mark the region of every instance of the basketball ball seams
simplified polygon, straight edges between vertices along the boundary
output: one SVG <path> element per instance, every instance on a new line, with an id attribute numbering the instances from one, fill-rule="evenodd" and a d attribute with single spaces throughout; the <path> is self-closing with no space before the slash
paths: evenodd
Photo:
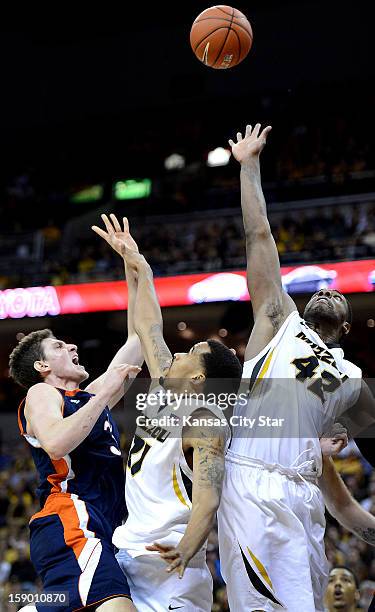
<path id="1" fill-rule="evenodd" d="M 215 5 L 215 6 L 211 8 L 217 8 L 215 9 L 219 10 L 225 14 L 229 16 L 232 14 L 227 12 L 220 6 Z M 234 14 L 234 11 L 232 8 L 233 12 Z"/>
<path id="2" fill-rule="evenodd" d="M 216 28 L 204 36 L 196 46 L 194 49 L 195 54 L 198 48 L 207 38 L 211 36 L 216 32 L 222 29 L 228 29 L 227 26 L 221 26 Z"/>
<path id="3" fill-rule="evenodd" d="M 214 7 L 211 8 L 217 8 L 217 10 L 222 12 L 223 13 L 225 14 L 223 15 L 230 15 L 230 13 L 226 13 L 228 12 L 224 11 L 223 7 L 222 9 L 221 6 L 217 6 L 217 5 Z"/>
<path id="4" fill-rule="evenodd" d="M 234 24 L 244 30 L 249 36 L 252 40 L 253 36 L 252 33 L 243 25 L 234 20 L 224 18 L 220 17 L 204 17 L 198 20 L 196 20 L 193 24 L 193 26 L 203 21 L 210 20 L 215 20 L 226 21 L 231 24 L 233 23 Z M 244 18 L 240 18 L 242 19 L 246 19 L 245 16 Z M 235 18 L 233 19 L 237 19 L 239 18 Z"/>
<path id="5" fill-rule="evenodd" d="M 230 24 L 227 29 L 227 33 L 225 37 L 224 41 L 213 63 L 212 62 L 212 66 L 214 66 L 219 58 L 224 48 L 228 38 L 229 33 L 231 29 L 232 22 L 233 22 L 234 11 L 232 8 L 232 13 L 231 20 Z"/>
<path id="6" fill-rule="evenodd" d="M 238 62 L 236 63 L 239 63 L 241 58 L 241 41 L 239 36 L 236 30 L 233 30 L 237 37 L 239 50 L 238 51 Z"/>

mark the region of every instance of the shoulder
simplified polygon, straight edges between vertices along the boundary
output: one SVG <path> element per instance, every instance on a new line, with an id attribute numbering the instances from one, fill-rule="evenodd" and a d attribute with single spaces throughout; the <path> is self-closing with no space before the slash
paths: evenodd
<path id="1" fill-rule="evenodd" d="M 46 383 L 41 382 L 36 384 L 29 388 L 26 397 L 26 405 L 34 404 L 36 401 L 41 402 L 46 401 L 56 403 L 61 403 L 62 399 L 63 399 L 61 393 L 54 387 Z"/>
<path id="2" fill-rule="evenodd" d="M 230 435 L 230 429 L 225 417 L 221 412 L 220 416 L 208 408 L 210 407 L 200 406 L 190 414 L 183 429 L 182 435 L 185 443 L 188 439 L 193 447 L 196 442 L 200 443 L 205 440 L 211 442 L 215 442 L 220 446 Z"/>
<path id="3" fill-rule="evenodd" d="M 348 360 L 344 359 L 343 360 L 343 364 L 345 372 L 349 377 L 350 378 L 362 378 L 362 370 L 356 365 Z"/>

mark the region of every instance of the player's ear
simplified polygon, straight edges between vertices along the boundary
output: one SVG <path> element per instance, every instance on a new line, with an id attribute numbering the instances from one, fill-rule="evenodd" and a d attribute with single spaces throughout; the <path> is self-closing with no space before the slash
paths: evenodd
<path id="1" fill-rule="evenodd" d="M 191 381 L 193 385 L 200 385 L 204 383 L 206 379 L 205 373 L 201 372 L 199 373 L 198 373 L 193 376 L 192 375 Z"/>
<path id="2" fill-rule="evenodd" d="M 351 324 L 349 322 L 345 322 L 343 325 L 342 329 L 343 331 L 343 335 L 347 335 L 350 331 L 351 327 Z"/>
<path id="3" fill-rule="evenodd" d="M 34 362 L 34 369 L 40 373 L 41 374 L 47 374 L 52 370 L 47 362 L 38 360 Z"/>

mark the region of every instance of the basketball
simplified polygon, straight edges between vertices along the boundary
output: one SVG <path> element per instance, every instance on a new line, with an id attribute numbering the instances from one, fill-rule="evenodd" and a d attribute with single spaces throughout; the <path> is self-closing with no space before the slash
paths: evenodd
<path id="1" fill-rule="evenodd" d="M 206 65 L 216 69 L 226 69 L 238 65 L 248 54 L 251 48 L 253 40 L 252 28 L 246 16 L 237 9 L 224 5 L 218 5 L 205 10 L 194 20 L 190 34 L 190 44 L 197 58 Z"/>

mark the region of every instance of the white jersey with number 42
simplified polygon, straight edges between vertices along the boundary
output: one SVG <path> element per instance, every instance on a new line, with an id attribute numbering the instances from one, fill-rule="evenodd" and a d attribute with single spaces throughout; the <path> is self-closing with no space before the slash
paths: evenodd
<path id="1" fill-rule="evenodd" d="M 239 455 L 269 464 L 292 468 L 308 462 L 317 476 L 321 474 L 321 453 L 319 439 L 358 398 L 361 384 L 361 369 L 345 359 L 343 351 L 339 346 L 328 347 L 300 316 L 297 311 L 293 311 L 267 346 L 254 358 L 245 362 L 239 398 L 232 419 L 232 436 L 231 451 Z"/>

